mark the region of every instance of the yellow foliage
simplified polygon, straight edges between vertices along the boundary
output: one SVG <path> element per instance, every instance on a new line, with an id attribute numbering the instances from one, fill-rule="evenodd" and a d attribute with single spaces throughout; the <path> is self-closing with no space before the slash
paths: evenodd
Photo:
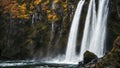
<path id="1" fill-rule="evenodd" d="M 29 19 L 29 17 L 26 13 L 26 15 L 20 15 L 16 17 L 19 18 Z"/>
<path id="2" fill-rule="evenodd" d="M 48 20 L 52 21 L 50 20 L 56 20 L 57 18 L 57 16 L 54 12 L 53 14 L 49 14 L 48 16 Z"/>
<path id="3" fill-rule="evenodd" d="M 43 9 L 44 11 L 47 10 L 47 6 L 45 5 L 43 5 L 42 7 L 42 11 Z"/>
<path id="4" fill-rule="evenodd" d="M 14 18 L 21 18 L 28 19 L 30 15 L 31 13 L 32 15 L 32 11 L 27 9 L 27 7 L 28 3 L 19 4 L 16 0 L 1 0 L 0 3 L 0 7 L 1 5 L 2 9 L 4 9 L 3 13 L 6 14 L 7 13 L 11 13 L 13 19 Z M 30 5 L 31 9 L 35 8 L 34 7 L 31 2 Z M 42 0 L 35 0 L 39 2 Z M 23 2 L 24 0 L 21 1 Z M 27 11 L 28 11 L 28 12 L 27 13 Z"/>
<path id="5" fill-rule="evenodd" d="M 52 20 L 53 19 L 53 15 L 48 15 L 48 20 Z"/>
<path id="6" fill-rule="evenodd" d="M 31 14 L 33 14 L 33 12 L 31 11 L 28 12 Z"/>
<path id="7" fill-rule="evenodd" d="M 67 8 L 65 8 L 64 11 L 65 13 L 67 10 Z"/>
<path id="8" fill-rule="evenodd" d="M 41 0 L 35 0 L 34 3 L 34 5 L 37 5 L 41 3 L 43 1 Z"/>
<path id="9" fill-rule="evenodd" d="M 26 4 L 21 4 L 23 5 L 19 5 L 19 8 L 23 10 L 26 10 Z"/>
<path id="10" fill-rule="evenodd" d="M 25 0 L 21 0 L 22 4 L 20 4 L 16 1 L 18 0 L 2 0 L 2 4 L 0 0 L 0 5 L 1 7 L 1 4 L 5 11 L 3 12 L 5 13 L 9 13 L 10 12 L 13 16 L 13 18 L 22 18 L 29 19 L 31 14 L 33 14 L 33 11 L 35 7 L 36 6 L 40 4 L 41 4 L 42 8 L 42 11 L 43 9 L 46 13 L 47 15 L 48 13 L 48 20 L 51 20 L 49 21 L 53 20 L 57 20 L 59 15 L 57 17 L 57 14 L 56 14 L 52 11 L 57 9 L 51 9 L 53 10 L 48 9 L 51 3 L 49 2 L 52 0 L 43 0 L 45 1 L 41 0 L 33 0 L 27 3 L 26 4 Z M 59 4 L 64 8 L 64 12 L 68 11 L 67 10 L 67 6 L 66 2 L 64 2 L 61 0 L 53 0 L 54 4 Z M 26 7 L 28 7 L 29 5 L 30 9 Z M 3 7 L 4 6 L 6 7 Z"/>
<path id="11" fill-rule="evenodd" d="M 54 0 L 55 5 L 56 4 L 60 2 L 59 0 Z"/>
<path id="12" fill-rule="evenodd" d="M 46 13 L 50 13 L 52 11 L 48 10 L 47 9 Z"/>
<path id="13" fill-rule="evenodd" d="M 48 5 L 49 4 L 49 0 L 45 1 L 47 2 L 44 2 L 44 5 Z"/>
<path id="14" fill-rule="evenodd" d="M 63 7 L 66 8 L 67 8 L 67 4 L 63 4 Z"/>
<path id="15" fill-rule="evenodd" d="M 31 3 L 30 5 L 30 8 L 31 10 L 35 8 L 34 7 Z"/>

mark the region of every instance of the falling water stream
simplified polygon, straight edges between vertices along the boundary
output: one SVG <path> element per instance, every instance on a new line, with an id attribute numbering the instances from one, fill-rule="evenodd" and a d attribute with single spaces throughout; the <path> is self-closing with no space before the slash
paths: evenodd
<path id="1" fill-rule="evenodd" d="M 65 61 L 66 62 L 76 61 L 76 57 L 75 59 L 76 55 L 76 44 L 78 29 L 78 27 L 81 14 L 83 5 L 84 5 L 85 0 L 80 0 L 80 2 L 79 2 L 77 7 L 75 13 L 72 23 L 69 35 L 67 46 L 66 52 Z"/>
<path id="2" fill-rule="evenodd" d="M 99 3 L 98 12 L 97 17 L 97 21 L 96 22 L 94 31 L 92 35 L 93 35 L 91 39 L 92 40 L 90 46 L 89 50 L 94 53 L 99 57 L 102 57 L 104 54 L 105 38 L 106 32 L 107 21 L 108 9 L 108 4 L 109 0 L 100 0 Z"/>
<path id="3" fill-rule="evenodd" d="M 93 0 L 91 0 L 88 8 L 88 11 L 85 23 L 85 26 L 83 36 L 81 47 L 80 58 L 81 61 L 83 59 L 83 55 L 85 51 L 89 49 L 90 39 L 90 29 L 89 31 L 90 27 L 91 16 L 92 14 L 91 15 L 92 12 Z"/>
<path id="4" fill-rule="evenodd" d="M 80 55 L 80 60 L 83 60 L 83 55 L 86 50 L 88 50 L 94 53 L 99 57 L 102 57 L 104 54 L 105 38 L 106 36 L 106 28 L 107 22 L 108 8 L 108 4 L 109 0 L 99 0 L 99 5 L 97 14 L 96 16 L 96 11 L 95 7 L 96 8 L 95 4 L 95 0 L 91 0 L 89 6 L 88 12 L 85 25 L 83 37 L 81 46 Z M 92 14 L 91 12 L 92 10 Z"/>

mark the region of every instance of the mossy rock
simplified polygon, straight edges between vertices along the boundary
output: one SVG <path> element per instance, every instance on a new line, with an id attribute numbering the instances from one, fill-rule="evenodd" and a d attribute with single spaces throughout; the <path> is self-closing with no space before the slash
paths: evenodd
<path id="1" fill-rule="evenodd" d="M 98 58 L 94 53 L 87 51 L 84 53 L 84 62 L 83 60 L 84 64 L 86 64 L 97 58 Z"/>
<path id="2" fill-rule="evenodd" d="M 99 68 L 104 67 L 108 68 L 106 67 L 113 68 L 120 68 L 120 36 L 118 36 L 116 40 L 114 42 L 113 49 L 110 51 L 112 52 L 110 52 L 103 57 L 103 59 L 96 63 L 96 67 Z"/>

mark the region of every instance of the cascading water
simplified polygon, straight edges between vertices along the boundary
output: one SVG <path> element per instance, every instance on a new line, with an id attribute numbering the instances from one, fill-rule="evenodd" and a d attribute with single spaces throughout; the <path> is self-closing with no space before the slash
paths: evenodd
<path id="1" fill-rule="evenodd" d="M 83 36 L 81 45 L 80 54 L 80 60 L 81 62 L 83 59 L 83 55 L 86 50 L 88 50 L 94 53 L 99 57 L 102 57 L 104 53 L 103 54 L 104 50 L 105 41 L 106 31 L 107 20 L 108 10 L 108 4 L 109 0 L 100 0 L 98 6 L 99 4 L 98 8 L 98 12 L 96 12 L 96 7 L 95 0 L 90 0 L 90 1 L 87 14 L 85 24 Z M 65 60 L 63 61 L 64 63 L 69 62 L 76 62 L 80 61 L 78 60 L 79 57 L 76 56 L 76 46 L 77 34 L 79 22 L 82 10 L 85 0 L 81 0 L 78 4 L 77 9 L 76 9 L 74 17 L 72 23 L 69 35 L 67 47 L 66 51 Z M 55 22 L 52 22 L 52 29 L 54 29 L 54 25 L 53 23 Z"/>
<path id="2" fill-rule="evenodd" d="M 55 29 L 54 24 L 55 26 L 54 21 L 52 21 L 51 24 L 51 33 L 49 45 L 51 45 L 51 43 L 54 37 L 54 32 L 55 31 L 54 27 Z M 52 12 L 55 8 L 55 5 L 54 0 L 53 1 L 51 7 Z"/>
<path id="3" fill-rule="evenodd" d="M 105 42 L 106 28 L 107 21 L 108 9 L 108 4 L 109 0 L 99 0 L 99 5 L 97 17 L 96 18 L 95 0 L 91 0 L 90 2 L 87 16 L 86 21 L 84 32 L 83 37 L 81 48 L 80 55 L 80 60 L 83 60 L 83 53 L 87 50 L 88 50 L 94 53 L 99 57 L 102 57 L 104 53 L 104 46 Z M 92 15 L 92 17 L 91 17 L 91 13 Z M 93 19 L 91 21 L 91 18 Z M 92 10 L 92 13 L 91 12 Z"/>
<path id="4" fill-rule="evenodd" d="M 92 29 L 91 33 L 93 33 L 95 28 L 96 21 L 97 21 L 96 8 L 95 0 L 93 0 L 93 4 L 92 13 L 92 22 L 91 29 Z M 91 36 L 92 36 L 92 35 L 91 34 Z"/>
<path id="5" fill-rule="evenodd" d="M 51 28 L 52 26 L 51 37 L 52 37 L 51 40 L 53 39 L 54 33 L 54 21 L 52 21 Z M 56 9 L 55 8 L 55 5 L 54 0 L 53 0 L 52 5 L 52 10 Z"/>
<path id="6" fill-rule="evenodd" d="M 92 40 L 90 45 L 90 49 L 89 50 L 94 53 L 99 57 L 102 57 L 104 53 L 104 48 L 105 40 L 106 30 L 106 26 L 107 22 L 105 21 L 107 21 L 108 9 L 108 4 L 109 0 L 101 0 L 99 1 L 99 5 L 97 19 L 95 26 L 95 30 L 92 37 L 94 37 L 90 40 Z"/>
<path id="7" fill-rule="evenodd" d="M 33 13 L 32 18 L 32 26 L 34 23 L 34 19 L 35 17 Z"/>
<path id="8" fill-rule="evenodd" d="M 53 45 L 52 43 L 54 38 L 55 32 L 54 34 L 55 30 L 55 21 L 53 19 L 51 22 L 51 26 L 50 37 L 49 44 L 47 45 L 49 45 L 47 50 L 48 50 L 47 54 L 47 58 L 45 59 L 50 60 L 51 59 L 51 55 L 52 55 L 50 52 L 51 49 Z M 55 10 L 55 5 L 54 0 L 53 0 L 51 4 L 51 9 L 53 14 L 54 13 L 55 15 L 54 8 Z M 48 56 L 49 56 L 49 57 L 48 58 Z"/>
<path id="9" fill-rule="evenodd" d="M 91 0 L 89 6 L 87 16 L 86 18 L 84 31 L 83 36 L 81 47 L 80 58 L 81 61 L 83 59 L 83 55 L 85 51 L 89 49 L 90 39 L 90 29 L 89 31 L 90 27 L 91 16 L 92 14 L 91 15 L 92 12 L 93 0 Z"/>
<path id="10" fill-rule="evenodd" d="M 81 0 L 78 4 L 77 9 L 76 9 L 74 17 L 72 23 L 70 31 L 69 36 L 67 47 L 65 59 L 65 62 L 68 62 L 75 61 L 75 59 L 76 55 L 75 57 L 76 51 L 75 53 L 76 49 L 75 51 L 76 47 L 77 34 L 79 22 L 80 18 L 83 5 L 85 1 L 86 0 Z"/>
<path id="11" fill-rule="evenodd" d="M 55 5 L 54 0 L 53 0 L 52 5 L 52 10 L 54 10 L 55 9 Z"/>
<path id="12" fill-rule="evenodd" d="M 52 26 L 51 37 L 52 35 L 51 41 L 53 39 L 54 33 L 54 21 L 52 21 Z M 54 0 L 53 0 L 52 5 L 52 10 L 56 9 L 55 8 L 55 5 Z"/>

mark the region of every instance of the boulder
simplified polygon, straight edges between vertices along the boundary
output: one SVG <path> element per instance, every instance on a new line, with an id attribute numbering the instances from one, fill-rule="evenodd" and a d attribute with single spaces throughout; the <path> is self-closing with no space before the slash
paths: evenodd
<path id="1" fill-rule="evenodd" d="M 94 62 L 94 67 L 92 63 L 92 65 L 86 65 L 90 68 L 97 68 L 95 67 L 100 68 L 120 68 L 120 36 L 118 36 L 116 40 L 114 42 L 112 50 L 102 58 L 95 63 Z"/>
<path id="2" fill-rule="evenodd" d="M 83 64 L 86 64 L 97 58 L 98 58 L 94 53 L 87 51 L 84 53 Z"/>

